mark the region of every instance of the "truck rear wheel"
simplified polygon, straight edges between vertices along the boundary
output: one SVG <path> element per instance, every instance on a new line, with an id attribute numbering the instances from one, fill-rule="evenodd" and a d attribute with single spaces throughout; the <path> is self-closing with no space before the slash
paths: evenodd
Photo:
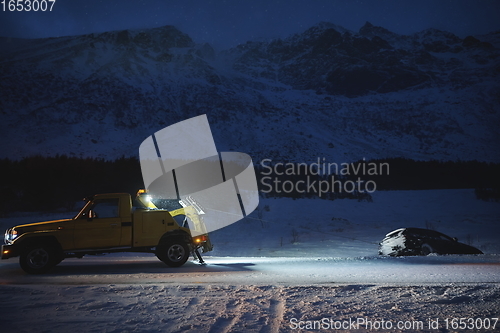
<path id="1" fill-rule="evenodd" d="M 26 272 L 30 274 L 41 274 L 46 272 L 52 268 L 57 264 L 56 253 L 54 247 L 47 244 L 40 244 L 38 245 L 32 245 L 28 247 L 21 253 L 19 262 L 22 269 Z"/>
<path id="2" fill-rule="evenodd" d="M 156 253 L 157 257 L 166 264 L 171 267 L 179 267 L 183 265 L 187 260 L 190 254 L 188 245 L 184 241 L 180 239 L 167 239 L 163 241 L 158 245 Z"/>

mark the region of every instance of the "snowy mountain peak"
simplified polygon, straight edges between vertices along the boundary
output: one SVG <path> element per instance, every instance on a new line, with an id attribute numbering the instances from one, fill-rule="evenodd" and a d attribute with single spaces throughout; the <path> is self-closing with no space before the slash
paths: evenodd
<path id="1" fill-rule="evenodd" d="M 400 36 L 380 26 L 375 26 L 371 23 L 367 21 L 359 30 L 359 34 L 368 37 L 374 37 L 376 36 L 385 39 L 390 39 Z"/>
<path id="2" fill-rule="evenodd" d="M 347 32 L 352 33 L 351 31 L 339 25 L 334 24 L 330 22 L 325 22 L 323 21 L 309 28 L 305 31 L 296 35 L 300 35 L 310 35 L 308 36 L 318 35 L 322 33 L 327 30 L 331 30 L 332 29 L 342 34 Z"/>
<path id="3" fill-rule="evenodd" d="M 132 30 L 124 30 L 100 33 L 95 33 L 83 36 L 95 42 L 100 42 L 113 43 L 119 45 L 127 45 L 134 44 L 142 48 L 159 47 L 166 49 L 173 47 L 193 47 L 195 42 L 186 34 L 180 31 L 174 26 L 167 25 L 160 27 L 148 29 Z"/>
<path id="4" fill-rule="evenodd" d="M 104 157 L 108 158 L 135 155 L 139 144 L 152 133 L 170 124 L 201 114 L 207 114 L 219 150 L 246 152 L 257 158 L 271 158 L 277 161 L 316 162 L 318 157 L 341 162 L 365 158 L 405 157 L 423 159 L 499 161 L 496 152 L 500 141 L 495 124 L 500 124 L 497 93 L 500 89 L 498 77 L 499 50 L 484 43 L 493 43 L 498 37 L 487 35 L 463 40 L 449 33 L 431 29 L 409 36 L 401 36 L 367 22 L 358 34 L 331 23 L 323 22 L 288 38 L 269 41 L 252 41 L 217 54 L 209 44 L 198 45 L 186 34 L 171 26 L 138 30 L 125 30 L 78 36 L 29 40 L 0 38 L 0 71 L 3 75 L 0 85 L 0 130 L 4 136 L 2 156 L 14 158 L 36 154 Z"/>

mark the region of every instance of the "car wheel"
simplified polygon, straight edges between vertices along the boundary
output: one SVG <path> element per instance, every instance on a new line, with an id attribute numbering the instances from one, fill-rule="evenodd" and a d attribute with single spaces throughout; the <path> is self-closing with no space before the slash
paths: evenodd
<path id="1" fill-rule="evenodd" d="M 183 241 L 179 239 L 168 239 L 160 243 L 157 249 L 156 254 L 158 258 L 166 264 L 171 267 L 179 267 L 183 265 L 187 260 L 190 254 L 188 245 Z"/>
<path id="2" fill-rule="evenodd" d="M 435 253 L 434 249 L 428 244 L 422 244 L 421 249 L 421 255 L 425 255 L 424 256 L 428 255 L 432 253 Z"/>
<path id="3" fill-rule="evenodd" d="M 20 256 L 20 265 L 22 269 L 26 272 L 30 274 L 41 274 L 46 272 L 52 268 L 57 264 L 56 254 L 54 248 L 47 244 L 43 244 L 39 245 L 34 245 L 30 246 L 23 251 Z"/>

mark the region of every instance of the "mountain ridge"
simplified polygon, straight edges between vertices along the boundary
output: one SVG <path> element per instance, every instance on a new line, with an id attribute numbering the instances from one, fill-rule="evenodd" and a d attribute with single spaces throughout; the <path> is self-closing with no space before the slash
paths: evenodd
<path id="1" fill-rule="evenodd" d="M 172 26 L 149 29 L 125 30 L 77 36 L 30 40 L 0 39 L 0 69 L 3 74 L 0 83 L 0 129 L 4 136 L 0 158 L 19 158 L 36 154 L 115 158 L 122 156 L 136 156 L 140 142 L 159 129 L 206 112 L 219 150 L 247 152 L 257 159 L 269 158 L 278 161 L 313 162 L 319 157 L 332 161 L 351 161 L 369 158 L 404 157 L 418 159 L 500 161 L 500 157 L 491 151 L 498 151 L 500 138 L 495 129 L 499 123 L 499 52 L 496 35 L 460 38 L 450 33 L 431 28 L 412 35 L 398 35 L 368 22 L 356 33 L 328 22 L 324 22 L 281 40 L 250 42 L 217 53 L 209 44 L 197 44 L 186 34 Z"/>

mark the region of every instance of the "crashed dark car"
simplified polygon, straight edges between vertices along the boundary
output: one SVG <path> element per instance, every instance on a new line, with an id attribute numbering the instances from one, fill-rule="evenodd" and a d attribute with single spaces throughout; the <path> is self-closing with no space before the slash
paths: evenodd
<path id="1" fill-rule="evenodd" d="M 472 246 L 458 242 L 458 240 L 433 230 L 417 228 L 401 228 L 388 233 L 379 245 L 379 255 L 398 256 L 403 256 L 428 255 L 432 253 L 437 254 L 484 254 L 480 250 Z"/>

